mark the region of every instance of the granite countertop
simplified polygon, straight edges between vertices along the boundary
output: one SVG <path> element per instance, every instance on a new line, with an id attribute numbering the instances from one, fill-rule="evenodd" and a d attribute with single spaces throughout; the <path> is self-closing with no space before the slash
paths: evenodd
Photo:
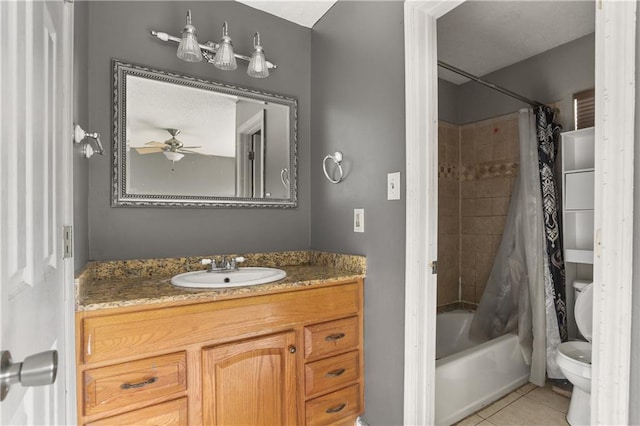
<path id="1" fill-rule="evenodd" d="M 277 267 L 287 272 L 287 277 L 275 282 L 247 287 L 239 287 L 219 289 L 191 289 L 173 286 L 170 282 L 172 276 L 185 270 L 175 270 L 174 260 L 160 260 L 110 262 L 105 268 L 105 262 L 95 263 L 76 279 L 76 308 L 78 312 L 162 303 L 171 304 L 197 303 L 267 294 L 293 290 L 300 288 L 323 284 L 333 281 L 343 281 L 364 278 L 366 271 L 366 262 L 364 257 L 313 252 L 286 252 L 295 254 L 286 257 L 292 265 L 278 266 L 265 260 L 264 254 L 259 255 L 248 255 L 250 259 L 247 266 L 253 266 L 257 259 L 265 266 Z M 140 276 L 140 271 L 150 273 L 140 263 L 155 262 L 157 275 Z M 180 258 L 181 264 L 193 264 L 193 259 Z M 282 253 L 278 253 L 276 258 L 282 261 Z M 157 268 L 159 264 L 167 267 Z M 132 268 L 133 262 L 136 267 Z"/>

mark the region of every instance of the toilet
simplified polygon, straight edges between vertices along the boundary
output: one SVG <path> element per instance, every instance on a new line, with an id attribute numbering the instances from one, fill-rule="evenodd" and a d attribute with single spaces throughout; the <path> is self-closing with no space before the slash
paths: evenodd
<path id="1" fill-rule="evenodd" d="M 590 425 L 590 401 L 591 379 L 591 350 L 592 328 L 593 284 L 577 281 L 573 283 L 576 290 L 576 298 L 574 311 L 576 323 L 581 334 L 587 341 L 574 341 L 562 343 L 558 346 L 557 364 L 567 379 L 574 385 L 567 417 L 568 423 L 573 426 L 582 425 Z"/>

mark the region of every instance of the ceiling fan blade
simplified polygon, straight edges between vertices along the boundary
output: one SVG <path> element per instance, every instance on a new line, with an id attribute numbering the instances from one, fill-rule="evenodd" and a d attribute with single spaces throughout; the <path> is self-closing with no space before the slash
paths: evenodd
<path id="1" fill-rule="evenodd" d="M 144 144 L 147 145 L 158 146 L 162 147 L 166 144 L 164 142 L 150 141 Z"/>
<path id="2" fill-rule="evenodd" d="M 203 155 L 207 156 L 211 154 L 208 154 L 196 151 L 181 148 L 176 151 L 182 153 L 194 154 Z"/>
<path id="3" fill-rule="evenodd" d="M 160 153 L 164 151 L 163 148 L 159 147 L 135 147 L 134 149 L 140 154 Z"/>

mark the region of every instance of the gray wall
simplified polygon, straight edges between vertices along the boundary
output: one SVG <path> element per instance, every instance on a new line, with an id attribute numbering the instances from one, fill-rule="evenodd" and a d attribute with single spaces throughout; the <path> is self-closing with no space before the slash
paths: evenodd
<path id="1" fill-rule="evenodd" d="M 401 201 L 386 201 L 387 172 L 401 171 L 404 187 L 405 169 L 405 139 L 403 3 L 377 1 L 339 2 L 314 26 L 312 34 L 312 56 L 311 79 L 312 104 L 311 189 L 313 209 L 311 213 L 312 249 L 366 255 L 368 272 L 365 287 L 365 340 L 366 420 L 373 425 L 401 424 L 403 419 L 405 218 L 404 190 Z M 336 186 L 325 179 L 322 169 L 323 156 L 338 150 L 343 152 L 346 178 Z M 365 208 L 364 233 L 353 233 L 353 208 Z"/>
<path id="2" fill-rule="evenodd" d="M 564 131 L 573 130 L 572 94 L 587 89 L 594 87 L 595 53 L 595 35 L 591 34 L 583 37 L 482 77 L 486 80 L 504 87 L 531 99 L 544 103 L 562 101 L 561 110 L 567 112 L 560 118 Z M 457 124 L 466 124 L 510 113 L 528 105 L 473 82 L 469 82 L 457 87 L 459 120 Z"/>
<path id="3" fill-rule="evenodd" d="M 185 154 L 184 158 L 176 162 L 169 161 L 162 153 L 146 154 L 140 154 L 132 149 L 128 154 L 128 177 L 127 182 L 128 192 L 136 194 L 154 194 L 158 195 L 177 194 L 189 196 L 235 196 L 235 157 L 231 157 Z"/>
<path id="4" fill-rule="evenodd" d="M 89 171 L 89 160 L 83 157 L 81 144 L 75 144 L 73 154 L 73 195 L 74 205 L 73 209 L 74 223 L 74 268 L 76 272 L 82 269 L 89 259 L 88 193 Z M 74 64 L 73 68 L 74 78 L 74 100 L 73 121 L 88 130 L 89 116 L 88 112 L 89 106 L 87 94 L 88 90 L 88 75 L 87 71 L 88 57 L 88 3 L 84 2 L 75 2 L 74 7 Z"/>
<path id="5" fill-rule="evenodd" d="M 438 78 L 438 120 L 454 124 L 459 124 L 458 90 L 458 86 L 448 81 Z"/>
<path id="6" fill-rule="evenodd" d="M 311 30 L 283 20 L 236 2 L 147 2 L 93 1 L 89 4 L 88 30 L 78 35 L 89 36 L 88 82 L 89 110 L 89 128 L 104 135 L 106 156 L 91 159 L 89 173 L 89 257 L 96 260 L 198 255 L 212 253 L 308 249 L 310 242 L 309 138 L 310 120 L 310 54 Z M 297 209 L 110 208 L 111 174 L 111 58 L 116 58 L 148 66 L 294 97 L 298 99 L 299 204 Z M 179 35 L 183 26 L 187 8 L 191 10 L 200 41 L 219 40 L 224 19 L 228 21 L 235 49 L 244 55 L 251 51 L 253 32 L 260 31 L 267 58 L 279 66 L 266 80 L 253 79 L 245 74 L 246 63 L 240 62 L 236 71 L 230 72 L 221 71 L 204 62 L 191 65 L 176 58 L 176 45 L 162 42 L 150 36 L 149 31 L 153 29 Z"/>

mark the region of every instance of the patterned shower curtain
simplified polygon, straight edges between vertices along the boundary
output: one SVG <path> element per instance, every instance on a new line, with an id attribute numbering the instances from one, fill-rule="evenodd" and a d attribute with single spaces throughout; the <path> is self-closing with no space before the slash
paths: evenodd
<path id="1" fill-rule="evenodd" d="M 551 378 L 564 378 L 556 363 L 557 345 L 568 340 L 565 283 L 565 275 L 560 218 L 560 205 L 557 187 L 554 174 L 556 157 L 558 150 L 558 141 L 561 129 L 560 125 L 554 122 L 554 113 L 552 109 L 546 106 L 541 106 L 535 109 L 536 121 L 536 132 L 538 143 L 538 162 L 542 200 L 545 255 L 543 260 L 544 268 L 546 324 L 547 334 L 547 375 Z"/>

